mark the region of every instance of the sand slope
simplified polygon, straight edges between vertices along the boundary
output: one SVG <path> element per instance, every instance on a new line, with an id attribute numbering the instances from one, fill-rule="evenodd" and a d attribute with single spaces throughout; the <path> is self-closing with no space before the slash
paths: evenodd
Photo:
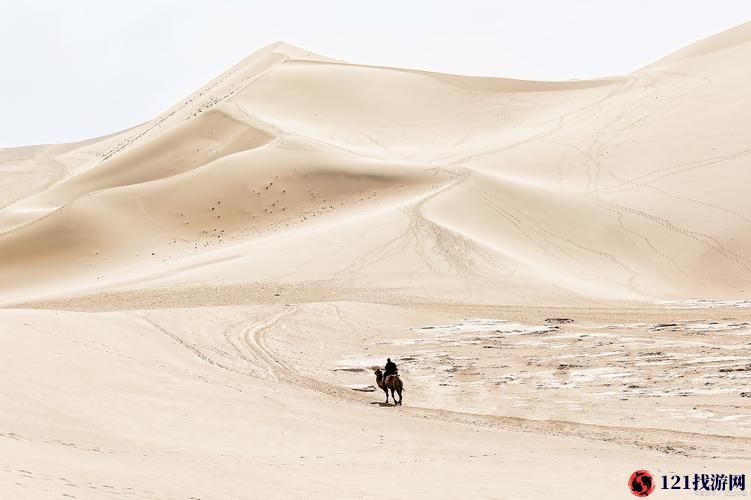
<path id="1" fill-rule="evenodd" d="M 0 491 L 15 498 L 130 496 L 134 498 L 365 497 L 582 498 L 581 492 L 560 486 L 582 470 L 590 471 L 588 495 L 626 498 L 625 479 L 636 468 L 651 467 L 654 472 L 733 472 L 749 467 L 751 408 L 746 393 L 750 363 L 751 199 L 747 194 L 749 145 L 751 23 L 690 46 L 629 75 L 589 81 L 541 82 L 459 76 L 345 63 L 280 42 L 261 49 L 151 121 L 114 135 L 77 143 L 0 150 L 0 355 L 5 368 L 0 438 L 8 452 L 2 460 Z M 399 360 L 408 390 L 403 408 L 379 407 L 380 393 L 358 392 L 373 385 L 371 370 L 389 355 Z"/>
<path id="2" fill-rule="evenodd" d="M 174 238 L 187 237 L 183 224 L 200 209 L 192 196 L 208 186 L 216 188 L 206 196 L 243 211 L 244 224 L 268 217 L 248 198 L 270 182 L 248 155 L 260 147 L 268 170 L 285 161 L 284 152 L 295 148 L 314 165 L 322 151 L 351 158 L 353 175 L 360 175 L 358 160 L 379 160 L 444 178 L 424 187 L 425 195 L 450 177 L 452 186 L 428 198 L 408 199 L 408 190 L 388 204 L 404 203 L 412 219 L 408 230 L 395 219 L 391 233 L 378 239 L 415 238 L 417 257 L 431 268 L 449 267 L 477 287 L 491 289 L 489 299 L 506 303 L 562 303 L 609 299 L 651 301 L 661 298 L 743 298 L 751 269 L 747 237 L 751 211 L 742 183 L 748 148 L 742 120 L 750 106 L 742 65 L 735 63 L 747 53 L 749 26 L 742 26 L 626 76 L 589 82 L 545 83 L 441 75 L 405 70 L 359 66 L 333 61 L 279 43 L 259 51 L 153 121 L 112 138 L 63 148 L 26 148 L 16 160 L 6 151 L 5 207 L 0 212 L 0 247 L 4 254 L 20 252 L 26 265 L 46 259 L 33 241 L 87 218 L 99 221 L 153 218 L 162 230 L 156 237 L 147 229 L 126 235 L 130 245 L 115 237 L 95 246 L 100 255 L 119 267 L 121 258 L 158 250 L 171 260 L 187 257 L 183 251 L 162 249 Z M 368 187 L 369 192 L 337 187 L 338 175 L 331 175 L 331 189 L 346 197 L 333 204 L 321 193 L 316 208 L 349 224 L 352 211 L 338 209 L 380 194 L 381 186 Z M 8 280 L 0 295 L 8 303 L 26 288 L 43 297 L 47 279 L 54 294 L 63 276 L 41 267 L 46 279 Z M 76 271 L 76 289 L 100 289 L 117 283 L 95 277 L 114 273 L 99 269 L 84 280 Z M 145 211 L 136 203 L 122 203 L 125 187 L 130 194 L 145 190 L 162 197 Z M 68 269 L 88 260 L 88 250 L 66 246 Z M 231 232 L 238 222 L 227 219 L 190 228 Z M 242 282 L 252 281 L 256 270 L 250 262 L 242 264 Z M 157 194 L 160 189 L 175 190 L 174 182 L 193 185 L 169 197 Z M 231 189 L 240 169 L 250 191 Z M 294 205 L 309 203 L 294 189 L 285 198 Z M 3 274 L 22 264 L 15 259 L 3 259 Z M 147 271 L 136 266 L 127 272 L 131 281 Z M 510 281 L 515 293 L 502 292 L 494 285 Z M 294 222 L 277 227 L 279 234 L 297 228 Z M 149 211 L 171 210 L 171 221 Z M 406 255 L 385 256 L 396 267 Z M 306 183 L 304 172 L 284 182 Z M 263 232 L 257 231 L 241 238 L 251 243 Z M 446 238 L 463 251 L 442 248 Z M 221 251 L 217 246 L 199 247 L 201 253 Z M 213 280 L 217 272 L 209 266 L 204 271 Z M 434 293 L 455 294 L 438 286 Z M 79 243 L 83 236 L 66 235 Z"/>

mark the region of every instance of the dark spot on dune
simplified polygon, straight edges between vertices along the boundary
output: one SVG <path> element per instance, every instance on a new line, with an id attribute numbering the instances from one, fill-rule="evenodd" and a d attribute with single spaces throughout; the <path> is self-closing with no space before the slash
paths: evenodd
<path id="1" fill-rule="evenodd" d="M 545 319 L 545 322 L 549 324 L 565 324 L 574 322 L 574 320 L 569 318 L 549 318 Z"/>

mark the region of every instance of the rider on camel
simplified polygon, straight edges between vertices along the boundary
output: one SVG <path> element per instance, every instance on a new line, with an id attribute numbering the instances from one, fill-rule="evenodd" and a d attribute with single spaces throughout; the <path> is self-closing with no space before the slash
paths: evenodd
<path id="1" fill-rule="evenodd" d="M 397 368 L 396 363 L 392 362 L 390 358 L 388 358 L 385 367 L 383 376 L 384 380 L 385 380 L 388 376 L 397 374 Z"/>

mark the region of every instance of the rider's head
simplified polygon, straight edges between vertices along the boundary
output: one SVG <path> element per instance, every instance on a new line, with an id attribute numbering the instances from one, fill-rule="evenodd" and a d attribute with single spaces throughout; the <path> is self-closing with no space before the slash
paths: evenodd
<path id="1" fill-rule="evenodd" d="M 391 359 L 389 358 L 387 358 L 387 362 L 391 362 Z"/>

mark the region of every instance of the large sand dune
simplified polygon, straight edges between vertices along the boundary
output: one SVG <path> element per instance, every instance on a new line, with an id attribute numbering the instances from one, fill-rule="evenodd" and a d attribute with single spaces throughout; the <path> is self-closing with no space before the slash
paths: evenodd
<path id="1" fill-rule="evenodd" d="M 460 76 L 345 63 L 279 42 L 258 51 L 151 121 L 114 135 L 77 143 L 0 150 L 0 355 L 3 362 L 0 489 L 3 497 L 147 498 L 372 497 L 624 497 L 629 472 L 646 466 L 656 473 L 737 472 L 751 464 L 751 399 L 747 398 L 751 358 L 751 200 L 749 196 L 751 23 L 700 42 L 625 76 L 586 81 L 542 82 Z M 381 392 L 369 393 L 373 367 L 388 356 L 398 360 L 407 389 L 403 408 L 380 407 Z M 586 494 L 569 486 L 584 473 Z"/>

